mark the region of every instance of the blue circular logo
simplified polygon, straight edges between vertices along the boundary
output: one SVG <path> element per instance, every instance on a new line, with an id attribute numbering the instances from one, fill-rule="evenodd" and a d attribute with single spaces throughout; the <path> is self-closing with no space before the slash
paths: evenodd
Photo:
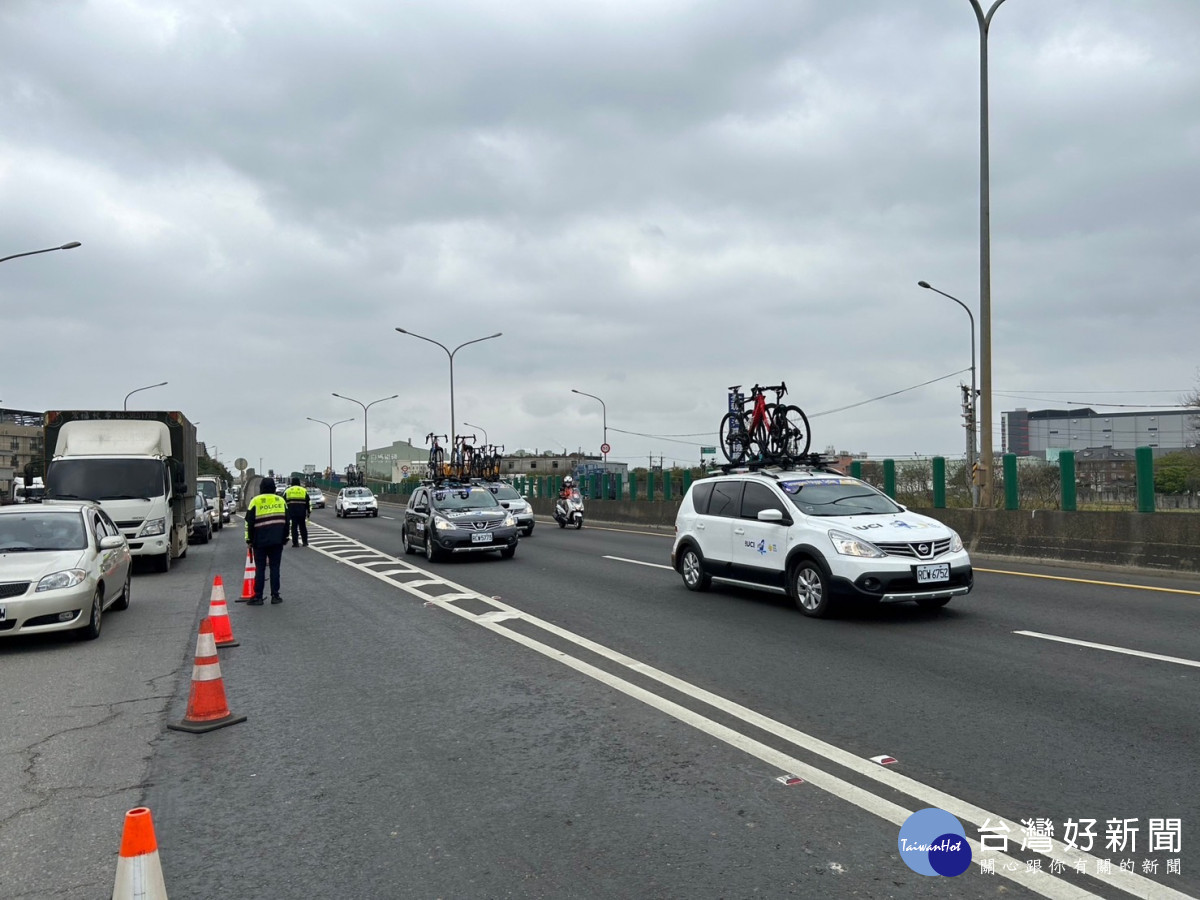
<path id="1" fill-rule="evenodd" d="M 909 868 L 921 875 L 955 877 L 967 870 L 972 860 L 972 853 L 962 826 L 952 814 L 938 808 L 928 808 L 912 813 L 900 829 L 898 847 L 903 860 Z"/>

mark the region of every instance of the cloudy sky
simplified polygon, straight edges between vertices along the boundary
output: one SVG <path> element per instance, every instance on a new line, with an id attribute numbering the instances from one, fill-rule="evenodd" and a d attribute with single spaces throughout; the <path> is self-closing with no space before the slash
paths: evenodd
<path id="1" fill-rule="evenodd" d="M 916 286 L 921 279 L 979 308 L 979 36 L 969 0 L 402 0 L 0 0 L 0 256 L 80 240 L 81 248 L 8 261 L 0 270 L 5 335 L 0 397 L 10 409 L 117 408 L 134 387 L 170 382 L 130 398 L 130 407 L 182 409 L 221 458 L 282 469 L 329 462 L 329 431 L 306 418 L 356 420 L 333 430 L 334 467 L 350 462 L 363 439 L 362 410 L 333 391 L 367 402 L 399 393 L 369 410 L 370 446 L 450 429 L 447 353 L 394 330 L 398 325 L 451 347 L 499 331 L 504 336 L 462 349 L 454 358 L 456 416 L 509 448 L 599 450 L 602 406 L 571 388 L 604 398 L 612 458 L 644 464 L 649 453 L 690 463 L 714 438 L 729 384 L 784 381 L 812 419 L 814 445 L 879 455 L 964 454 L 959 384 L 970 379 L 970 320 L 955 303 Z M 994 446 L 1002 410 L 1082 404 L 1173 405 L 1197 385 L 1200 105 L 1200 4 L 1192 0 L 1011 0 L 997 11 L 990 33 Z"/>

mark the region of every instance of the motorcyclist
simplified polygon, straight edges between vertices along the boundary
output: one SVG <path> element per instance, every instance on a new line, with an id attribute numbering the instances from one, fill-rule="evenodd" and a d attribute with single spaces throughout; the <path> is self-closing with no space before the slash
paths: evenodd
<path id="1" fill-rule="evenodd" d="M 563 478 L 562 488 L 559 495 L 559 499 L 564 501 L 571 499 L 573 493 L 576 489 L 572 475 L 568 475 Z"/>

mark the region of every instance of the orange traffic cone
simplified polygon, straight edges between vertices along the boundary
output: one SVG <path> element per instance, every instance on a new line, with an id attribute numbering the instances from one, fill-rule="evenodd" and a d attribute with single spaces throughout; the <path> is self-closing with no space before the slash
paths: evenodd
<path id="1" fill-rule="evenodd" d="M 234 637 L 231 623 L 228 613 L 221 575 L 216 575 L 213 584 L 208 615 L 212 619 L 215 643 L 216 647 L 222 648 L 241 645 Z"/>
<path id="2" fill-rule="evenodd" d="M 130 810 L 126 813 L 112 899 L 119 900 L 167 900 L 167 896 L 151 814 L 148 808 L 141 807 Z"/>
<path id="3" fill-rule="evenodd" d="M 168 724 L 169 729 L 200 733 L 245 721 L 247 716 L 233 716 L 228 707 L 213 634 L 213 624 L 211 618 L 205 616 L 200 625 L 191 687 L 186 714 L 181 722 Z"/>
<path id="4" fill-rule="evenodd" d="M 242 593 L 237 602 L 244 602 L 254 597 L 254 585 L 256 578 L 256 566 L 253 551 L 248 548 L 248 556 L 244 576 Z"/>

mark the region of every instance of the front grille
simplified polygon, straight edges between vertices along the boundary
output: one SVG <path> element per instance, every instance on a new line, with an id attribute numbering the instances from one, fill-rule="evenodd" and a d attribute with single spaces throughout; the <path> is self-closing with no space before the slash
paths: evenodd
<path id="1" fill-rule="evenodd" d="M 490 520 L 488 521 L 477 521 L 465 524 L 463 528 L 470 528 L 476 530 L 493 530 L 503 525 L 503 520 Z"/>
<path id="2" fill-rule="evenodd" d="M 142 520 L 131 520 L 127 521 L 118 521 L 115 523 L 119 528 L 126 529 L 138 529 L 142 524 Z"/>
<path id="3" fill-rule="evenodd" d="M 950 537 L 933 541 L 901 542 L 872 542 L 880 549 L 890 556 L 895 556 L 926 560 L 934 558 L 949 551 L 951 541 Z"/>
<path id="4" fill-rule="evenodd" d="M 0 599 L 15 597 L 23 595 L 28 589 L 31 583 L 28 580 L 23 582 L 13 582 L 0 584 Z"/>

